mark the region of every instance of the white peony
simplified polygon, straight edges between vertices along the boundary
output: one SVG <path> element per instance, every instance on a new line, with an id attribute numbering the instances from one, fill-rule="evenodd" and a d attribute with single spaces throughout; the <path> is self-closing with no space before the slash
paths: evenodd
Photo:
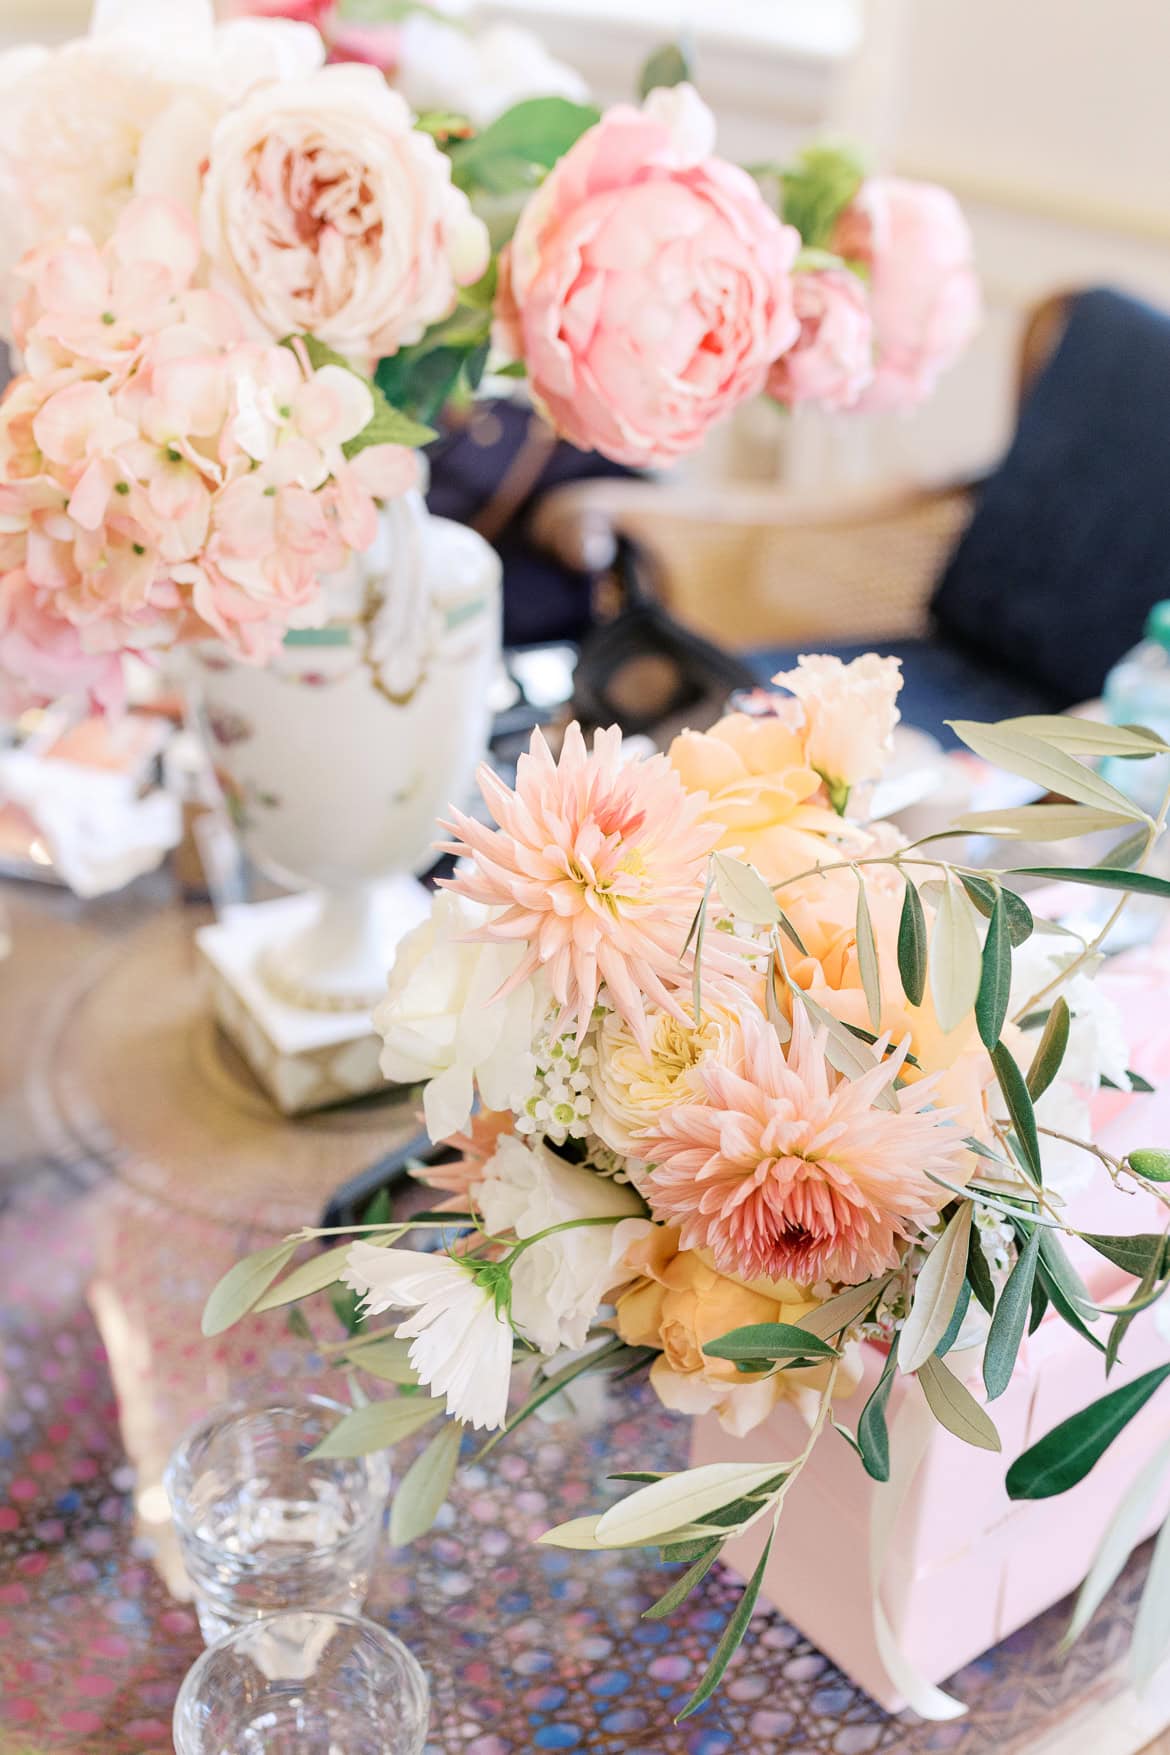
<path id="1" fill-rule="evenodd" d="M 416 129 L 406 101 L 370 66 L 335 65 L 257 93 L 226 115 L 214 131 L 202 199 L 202 238 L 218 276 L 241 296 L 272 337 L 307 332 L 362 365 L 419 339 L 427 327 L 451 314 L 460 288 L 482 277 L 490 258 L 489 235 L 462 192 L 453 186 L 450 161 L 428 135 Z"/>
<path id="2" fill-rule="evenodd" d="M 481 1265 L 471 1260 L 462 1261 L 444 1254 L 385 1248 L 359 1241 L 350 1248 L 342 1278 L 345 1284 L 362 1296 L 368 1316 L 394 1308 L 412 1313 L 395 1329 L 396 1338 L 413 1340 L 408 1357 L 422 1385 L 445 1398 L 450 1416 L 477 1429 L 502 1427 L 505 1423 L 513 1350 L 513 1329 L 498 1308 L 490 1280 L 477 1277 Z"/>
<path id="3" fill-rule="evenodd" d="M 1068 1046 L 1057 1077 L 1035 1104 L 1038 1126 L 1083 1139 L 1092 1139 L 1091 1100 L 1104 1078 L 1128 1090 L 1129 1051 L 1119 1008 L 1094 979 L 1091 971 L 1080 971 L 1059 990 L 1071 1010 Z M 1079 945 L 1038 931 L 1013 953 L 1011 1008 L 1013 1013 L 1051 983 L 1079 952 Z M 1047 1184 L 1066 1197 L 1072 1197 L 1101 1173 L 1096 1160 L 1081 1148 L 1041 1135 L 1041 1147 Z M 1042 1025 L 1022 1033 L 1016 1057 L 1026 1073 L 1040 1040 Z M 992 1099 L 1002 1120 L 1007 1118 L 997 1091 Z M 1041 1009 L 1046 1009 L 1055 996 L 1049 994 Z"/>
<path id="4" fill-rule="evenodd" d="M 519 1105 L 529 1091 L 535 1074 L 533 1039 L 549 1008 L 543 978 L 531 977 L 503 998 L 492 998 L 517 969 L 524 947 L 498 943 L 463 942 L 490 917 L 487 909 L 444 891 L 436 897 L 430 919 L 410 933 L 398 948 L 386 998 L 374 1013 L 374 1024 L 384 1043 L 380 1066 L 388 1080 L 406 1085 L 428 1080 L 424 1094 L 424 1115 L 432 1139 L 441 1140 L 464 1129 L 472 1110 L 476 1085 L 488 1109 L 507 1110 Z"/>
<path id="5" fill-rule="evenodd" d="M 584 1347 L 589 1327 L 608 1293 L 631 1276 L 622 1266 L 624 1251 L 637 1234 L 629 1227 L 649 1224 L 639 1217 L 646 1210 L 634 1190 L 567 1163 L 542 1145 L 528 1146 L 515 1136 L 503 1136 L 473 1193 L 487 1232 L 497 1235 L 512 1232 L 522 1240 L 574 1219 L 621 1217 L 622 1223 L 565 1230 L 526 1249 L 512 1267 L 512 1319 L 517 1329 L 545 1354 Z"/>
<path id="6" fill-rule="evenodd" d="M 530 97 L 560 96 L 575 102 L 587 101 L 588 88 L 578 72 L 549 55 L 539 37 L 523 28 L 501 23 L 472 33 L 441 20 L 416 12 L 405 19 L 400 29 L 399 60 L 393 82 L 417 112 L 441 111 L 465 116 L 478 127 L 484 127 L 513 105 Z"/>
<path id="7" fill-rule="evenodd" d="M 197 211 L 201 171 L 215 124 L 224 109 L 260 83 L 307 73 L 321 64 L 324 52 L 319 34 L 309 26 L 282 20 L 238 20 L 216 26 L 210 0 L 166 0 L 164 21 L 157 0 L 97 0 L 89 34 L 53 49 L 23 47 L 0 55 L 0 194 L 4 215 L 0 276 L 4 277 L 27 250 L 76 226 L 86 229 L 99 245 L 108 239 L 124 206 L 137 194 L 166 194 Z"/>

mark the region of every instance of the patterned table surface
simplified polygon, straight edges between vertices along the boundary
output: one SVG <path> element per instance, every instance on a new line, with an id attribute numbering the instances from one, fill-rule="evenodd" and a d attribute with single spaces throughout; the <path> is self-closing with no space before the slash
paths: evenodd
<path id="1" fill-rule="evenodd" d="M 100 907 L 10 890 L 17 949 L 0 971 L 0 1755 L 67 1750 L 150 1755 L 170 1749 L 169 1715 L 179 1680 L 200 1649 L 158 1483 L 168 1450 L 190 1417 L 230 1393 L 273 1383 L 327 1384 L 310 1346 L 291 1336 L 278 1313 L 212 1344 L 200 1339 L 197 1314 L 209 1286 L 242 1248 L 315 1212 L 329 1187 L 411 1124 L 401 1108 L 373 1105 L 295 1131 L 272 1118 L 208 1040 L 190 952 L 190 923 L 145 891 Z M 602 1501 L 611 1470 L 677 1466 L 684 1458 L 686 1429 L 637 1389 L 599 1394 L 572 1422 L 532 1423 L 519 1443 L 464 1471 L 436 1532 L 409 1552 L 385 1555 L 371 1608 L 414 1648 L 432 1679 L 434 1706 L 428 1755 L 506 1755 L 533 1750 L 625 1751 L 625 1755 L 868 1755 L 872 1751 L 1001 1752 L 1039 1748 L 1055 1724 L 1119 1696 L 1118 1664 L 1142 1571 L 1132 1567 L 1070 1660 L 1056 1659 L 1057 1610 L 954 1679 L 971 1715 L 944 1727 L 882 1714 L 776 1614 L 759 1613 L 716 1701 L 681 1728 L 671 1722 L 702 1670 L 739 1588 L 718 1568 L 670 1623 L 639 1619 L 662 1585 L 652 1558 L 572 1555 L 532 1546 L 531 1536 Z"/>

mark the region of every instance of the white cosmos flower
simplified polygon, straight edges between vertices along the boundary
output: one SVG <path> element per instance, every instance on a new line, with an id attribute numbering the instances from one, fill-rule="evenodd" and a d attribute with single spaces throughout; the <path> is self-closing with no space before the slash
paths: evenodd
<path id="1" fill-rule="evenodd" d="M 444 891 L 436 897 L 430 917 L 399 945 L 386 998 L 374 1013 L 374 1024 L 384 1043 L 380 1066 L 387 1079 L 406 1084 L 427 1080 L 423 1110 L 430 1136 L 438 1141 L 464 1129 L 471 1112 L 476 1084 L 487 1108 L 504 1111 L 520 1106 L 535 1077 L 534 1038 L 548 1008 L 547 988 L 539 977 L 530 978 L 501 1000 L 492 998 L 522 959 L 523 945 L 463 941 L 489 917 L 488 909 Z"/>
<path id="2" fill-rule="evenodd" d="M 384 1248 L 358 1241 L 350 1248 L 342 1278 L 345 1284 L 364 1297 L 368 1316 L 396 1308 L 412 1314 L 394 1330 L 397 1338 L 414 1340 L 408 1355 L 421 1383 L 438 1396 L 445 1396 L 449 1415 L 474 1428 L 496 1429 L 505 1425 L 513 1346 L 513 1329 L 498 1308 L 490 1283 L 476 1271 L 483 1265 L 445 1255 Z"/>
<path id="3" fill-rule="evenodd" d="M 607 1294 L 631 1275 L 620 1266 L 625 1249 L 636 1235 L 630 1225 L 649 1228 L 643 1203 L 631 1186 L 620 1185 L 589 1170 L 569 1164 L 540 1144 L 529 1146 L 513 1135 L 504 1135 L 473 1192 L 487 1231 L 497 1235 L 511 1231 L 520 1239 L 532 1237 L 568 1221 L 621 1215 L 622 1223 L 565 1230 L 532 1245 L 521 1254 L 512 1267 L 512 1321 L 522 1334 L 545 1354 L 584 1347 L 590 1325 Z"/>

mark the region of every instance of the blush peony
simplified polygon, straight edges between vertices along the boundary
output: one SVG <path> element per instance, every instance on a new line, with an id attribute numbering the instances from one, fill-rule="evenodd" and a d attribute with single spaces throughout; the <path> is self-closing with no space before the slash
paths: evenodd
<path id="1" fill-rule="evenodd" d="M 272 338 L 307 332 L 363 366 L 419 339 L 427 327 L 451 313 L 461 287 L 482 277 L 489 260 L 488 232 L 451 181 L 450 163 L 430 137 L 414 128 L 410 109 L 373 67 L 352 65 L 326 67 L 311 77 L 266 90 L 224 116 L 213 137 L 202 202 L 203 242 L 217 274 L 239 294 Z"/>
<path id="2" fill-rule="evenodd" d="M 869 178 L 837 224 L 832 246 L 840 255 L 866 268 L 876 351 L 876 373 L 855 406 L 871 411 L 914 407 L 932 393 L 941 374 L 954 363 L 974 335 L 982 313 L 971 231 L 956 199 L 939 186 L 897 178 Z"/>
<path id="3" fill-rule="evenodd" d="M 691 87 L 653 91 L 641 112 L 625 106 L 612 109 L 571 148 L 524 210 L 505 265 L 498 338 L 525 359 L 532 390 L 557 430 L 576 444 L 634 466 L 664 464 L 698 446 L 711 424 L 763 389 L 769 367 L 795 341 L 800 327 L 793 308 L 791 270 L 800 246 L 799 233 L 777 220 L 748 174 L 714 156 L 714 119 Z"/>
<path id="4" fill-rule="evenodd" d="M 874 378 L 873 324 L 865 286 L 857 275 L 842 267 L 797 273 L 793 278 L 794 307 L 800 323 L 800 336 L 769 372 L 767 391 L 780 402 L 791 406 L 815 401 L 832 410 L 851 409 Z"/>
<path id="5" fill-rule="evenodd" d="M 786 1055 L 769 1023 L 756 1011 L 745 1011 L 697 1070 L 703 1096 L 668 1109 L 645 1135 L 644 1156 L 654 1169 L 641 1186 L 656 1219 L 678 1226 L 684 1248 L 709 1248 L 720 1271 L 750 1279 L 760 1275 L 808 1286 L 824 1281 L 858 1283 L 897 1264 L 904 1241 L 951 1198 L 927 1172 L 954 1182 L 966 1177 L 964 1140 L 947 1112 L 933 1110 L 934 1081 L 928 1078 L 901 1092 L 897 1111 L 873 1106 L 876 1098 L 891 1087 L 903 1064 L 903 1050 L 852 1081 L 832 1072 L 805 1014 L 798 1006 Z"/>

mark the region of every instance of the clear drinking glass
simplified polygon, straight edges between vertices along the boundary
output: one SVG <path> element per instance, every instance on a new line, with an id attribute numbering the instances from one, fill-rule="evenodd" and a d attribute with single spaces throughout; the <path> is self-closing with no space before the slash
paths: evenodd
<path id="1" fill-rule="evenodd" d="M 425 1741 L 429 1712 L 429 1688 L 423 1671 L 408 1649 L 389 1633 L 366 1619 L 333 1613 L 287 1611 L 243 1626 L 203 1653 L 184 1680 L 175 1707 L 173 1732 L 176 1755 L 420 1755 Z"/>
<path id="2" fill-rule="evenodd" d="M 385 1455 L 343 1459 L 312 1458 L 310 1452 L 349 1409 L 327 1398 L 314 1396 L 256 1405 L 231 1405 L 217 1410 L 192 1431 L 173 1454 L 165 1477 L 167 1490 L 205 1641 L 210 1645 L 238 1625 L 289 1607 L 358 1612 L 365 1601 L 391 1479 Z"/>

